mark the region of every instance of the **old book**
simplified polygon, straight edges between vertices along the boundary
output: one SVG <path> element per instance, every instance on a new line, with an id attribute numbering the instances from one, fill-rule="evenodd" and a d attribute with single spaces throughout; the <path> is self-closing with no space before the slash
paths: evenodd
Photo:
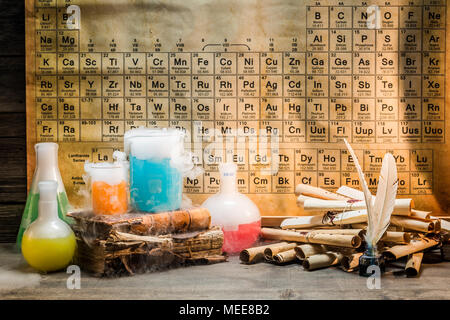
<path id="1" fill-rule="evenodd" d="M 211 263 L 222 262 L 226 258 L 222 256 L 223 232 L 219 227 L 210 228 L 210 213 L 204 208 L 195 208 L 190 210 L 183 210 L 153 214 L 128 214 L 117 216 L 95 216 L 91 214 L 82 212 L 73 213 L 69 214 L 75 221 L 72 227 L 77 237 L 77 246 L 76 260 L 82 269 L 104 276 L 139 273 L 190 263 Z"/>
<path id="2" fill-rule="evenodd" d="M 76 256 L 76 262 L 82 269 L 100 276 L 112 276 L 147 272 L 192 263 L 215 263 L 224 261 L 226 257 L 222 256 L 223 234 L 220 228 L 216 227 L 205 231 L 190 233 L 182 235 L 143 236 L 113 231 L 106 240 L 95 240 L 87 243 L 77 230 L 76 232 L 78 249 Z"/>

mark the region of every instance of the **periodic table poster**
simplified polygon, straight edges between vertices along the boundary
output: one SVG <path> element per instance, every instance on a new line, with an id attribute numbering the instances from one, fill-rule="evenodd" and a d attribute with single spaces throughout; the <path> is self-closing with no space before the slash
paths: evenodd
<path id="1" fill-rule="evenodd" d="M 433 210 L 437 214 L 446 214 L 450 203 L 450 168 L 446 74 L 448 64 L 447 5 L 446 0 L 344 0 L 340 1 L 282 0 L 114 0 L 26 0 L 28 175 L 30 180 L 34 169 L 34 144 L 38 142 L 57 142 L 59 146 L 59 164 L 69 199 L 75 207 L 83 202 L 78 191 L 85 185 L 82 178 L 84 161 L 112 161 L 113 150 L 123 149 L 123 133 L 135 127 L 174 127 L 186 132 L 185 145 L 196 165 L 204 169 L 202 175 L 184 178 L 184 193 L 197 205 L 219 190 L 218 163 L 233 160 L 238 166 L 238 188 L 257 204 L 263 215 L 297 215 L 303 213 L 296 207 L 295 185 L 305 183 L 335 191 L 342 185 L 359 188 L 358 176 L 342 140 L 346 138 L 354 147 L 366 174 L 371 189 L 375 194 L 382 157 L 386 151 L 394 154 L 399 172 L 399 197 L 412 197 L 417 208 Z"/>

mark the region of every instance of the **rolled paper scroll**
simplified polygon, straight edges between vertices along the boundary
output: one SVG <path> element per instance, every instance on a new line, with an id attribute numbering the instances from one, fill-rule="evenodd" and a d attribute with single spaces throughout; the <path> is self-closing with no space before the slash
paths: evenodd
<path id="1" fill-rule="evenodd" d="M 338 194 L 342 196 L 347 197 L 351 199 L 360 200 L 365 200 L 364 193 L 361 191 L 357 189 L 352 188 L 347 186 L 342 186 L 335 192 Z"/>
<path id="2" fill-rule="evenodd" d="M 430 216 L 431 212 L 427 211 L 422 211 L 414 209 L 411 209 L 411 217 L 419 218 L 424 219 L 430 219 Z"/>
<path id="3" fill-rule="evenodd" d="M 404 232 L 404 228 L 399 226 L 396 226 L 392 224 L 390 224 L 387 229 L 387 231 L 402 232 Z"/>
<path id="4" fill-rule="evenodd" d="M 393 215 L 402 215 L 406 216 L 411 215 L 411 211 L 413 210 L 414 203 L 412 199 L 396 199 Z M 342 186 L 337 190 L 337 194 L 343 195 L 353 199 L 358 200 L 365 201 L 364 193 L 362 191 L 352 188 L 346 186 Z M 376 197 L 372 195 L 372 200 Z M 410 208 L 407 210 L 408 203 Z M 353 210 L 357 210 L 356 208 Z"/>
<path id="5" fill-rule="evenodd" d="M 264 227 L 279 227 L 284 220 L 290 218 L 292 218 L 292 216 L 262 216 L 261 219 L 261 226 Z"/>
<path id="6" fill-rule="evenodd" d="M 311 230 L 305 229 L 301 229 L 299 230 L 294 230 L 297 232 L 308 232 L 312 234 L 331 234 L 352 235 L 357 235 L 362 238 L 365 234 L 365 230 L 363 229 L 317 229 Z"/>
<path id="7" fill-rule="evenodd" d="M 395 260 L 408 255 L 425 250 L 425 249 L 430 248 L 439 244 L 437 240 L 429 238 L 424 238 L 416 241 L 412 241 L 406 245 L 399 245 L 389 248 L 383 252 L 383 256 L 390 260 Z"/>
<path id="8" fill-rule="evenodd" d="M 140 219 L 135 221 L 131 226 L 131 231 L 134 233 L 144 235 L 150 235 L 165 234 L 175 232 L 190 232 L 208 229 L 210 227 L 211 217 L 209 211 L 205 208 L 198 207 L 186 210 L 181 210 L 144 215 Z"/>
<path id="9" fill-rule="evenodd" d="M 364 229 L 364 231 L 367 227 L 367 223 L 353 223 L 355 224 L 351 224 L 351 227 L 354 229 Z"/>
<path id="10" fill-rule="evenodd" d="M 405 244 L 410 243 L 411 239 L 411 234 L 407 232 L 406 232 L 386 231 L 384 235 L 382 236 L 381 241 L 401 244 Z"/>
<path id="11" fill-rule="evenodd" d="M 438 219 L 440 220 L 440 229 L 441 231 L 445 231 L 450 233 L 450 222 L 446 220 L 442 219 Z M 434 219 L 436 218 L 434 217 L 430 217 Z"/>
<path id="12" fill-rule="evenodd" d="M 116 231 L 130 233 L 138 235 L 157 235 L 173 233 L 187 233 L 208 230 L 210 227 L 211 217 L 209 212 L 206 208 L 196 207 L 196 208 L 151 214 L 133 213 L 129 213 L 121 215 L 93 215 L 89 212 L 78 211 L 68 212 L 68 216 L 72 217 L 75 221 L 77 228 L 81 229 L 86 236 L 92 237 L 98 240 L 106 240 L 112 231 Z"/>
<path id="13" fill-rule="evenodd" d="M 331 266 L 336 265 L 340 263 L 343 257 L 344 256 L 340 253 L 332 252 L 326 252 L 326 253 L 314 255 L 309 257 L 303 261 L 303 268 L 308 271 L 316 270 L 317 269 Z"/>
<path id="14" fill-rule="evenodd" d="M 273 261 L 274 261 L 279 264 L 281 264 L 289 262 L 296 260 L 296 253 L 294 249 L 289 249 L 291 250 L 284 251 L 277 254 L 273 257 Z"/>
<path id="15" fill-rule="evenodd" d="M 355 269 L 359 267 L 359 259 L 363 253 L 355 253 L 353 254 L 344 256 L 341 261 L 341 265 L 344 270 L 348 272 L 351 272 L 355 270 Z"/>
<path id="16" fill-rule="evenodd" d="M 268 248 L 274 248 L 278 246 L 284 246 L 288 244 L 287 242 L 282 242 L 278 243 L 275 243 L 267 245 L 250 248 L 241 251 L 240 256 L 240 260 L 244 263 L 249 264 L 259 262 L 264 260 L 264 250 Z"/>
<path id="17" fill-rule="evenodd" d="M 408 230 L 412 230 L 426 233 L 430 233 L 434 231 L 435 227 L 435 225 L 433 221 L 428 222 L 416 219 L 414 219 L 407 217 L 391 216 L 391 224 L 397 226 L 402 227 Z"/>
<path id="18" fill-rule="evenodd" d="M 307 200 L 311 201 L 316 200 L 321 200 L 319 199 L 318 199 L 302 195 L 301 195 L 297 197 L 296 203 L 299 208 L 303 208 L 304 206 L 304 202 Z M 318 213 L 320 213 L 319 211 Z"/>
<path id="19" fill-rule="evenodd" d="M 366 210 L 360 210 L 358 211 L 349 211 L 340 213 L 333 215 L 304 216 L 286 219 L 281 223 L 281 229 L 302 229 L 320 226 L 333 225 L 339 225 L 359 223 L 367 222 L 367 215 Z"/>
<path id="20" fill-rule="evenodd" d="M 327 252 L 328 250 L 324 245 L 314 244 L 303 244 L 294 248 L 296 255 L 299 260 L 303 260 L 311 256 Z"/>
<path id="21" fill-rule="evenodd" d="M 307 232 L 300 232 L 283 230 L 267 228 L 261 228 L 261 236 L 266 239 L 288 241 L 292 241 L 306 243 L 312 243 L 330 245 L 342 247 L 354 248 L 358 248 L 361 244 L 361 238 L 356 235 L 341 235 L 337 234 L 333 235 L 329 234 L 315 234 Z"/>
<path id="22" fill-rule="evenodd" d="M 359 200 L 326 200 L 311 198 L 305 198 L 302 203 L 298 201 L 297 202 L 298 205 L 304 209 L 302 210 L 309 212 L 322 213 L 330 211 L 349 211 L 362 210 L 366 209 L 365 201 Z M 396 199 L 395 202 L 393 214 L 395 215 L 408 216 L 410 215 L 412 203 L 412 199 Z"/>
<path id="23" fill-rule="evenodd" d="M 423 256 L 423 252 L 419 252 L 413 254 L 408 257 L 408 260 L 405 268 L 405 272 L 408 278 L 409 277 L 415 277 L 419 274 L 422 260 Z"/>
<path id="24" fill-rule="evenodd" d="M 292 249 L 292 250 L 298 245 L 295 243 L 286 243 L 285 245 L 281 246 L 275 246 L 269 247 L 264 250 L 264 255 L 267 260 L 274 260 L 274 256 L 282 252 L 287 251 Z"/>
<path id="25" fill-rule="evenodd" d="M 438 218 L 429 216 L 429 218 L 425 218 L 425 215 L 421 216 L 423 217 L 411 215 L 409 218 L 416 220 L 422 221 L 425 222 L 432 222 L 437 226 L 436 230 L 439 231 L 440 231 L 440 224 L 441 226 L 440 219 Z"/>
<path id="26" fill-rule="evenodd" d="M 346 200 L 349 198 L 344 196 L 336 194 L 321 188 L 308 185 L 304 184 L 300 184 L 296 186 L 295 190 L 295 194 L 298 196 L 302 195 L 326 200 Z"/>

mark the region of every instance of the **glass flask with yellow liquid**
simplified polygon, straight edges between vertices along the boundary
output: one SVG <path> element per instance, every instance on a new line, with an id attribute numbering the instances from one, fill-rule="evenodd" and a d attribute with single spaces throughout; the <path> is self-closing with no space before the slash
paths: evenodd
<path id="1" fill-rule="evenodd" d="M 21 247 L 23 256 L 30 266 L 40 271 L 45 272 L 57 271 L 67 267 L 72 260 L 76 249 L 76 240 L 74 234 L 69 225 L 58 217 L 57 186 L 57 182 L 52 179 L 47 181 L 40 181 L 38 184 L 39 193 L 38 212 L 38 218 L 28 227 L 24 233 Z"/>
<path id="2" fill-rule="evenodd" d="M 38 182 L 45 180 L 53 180 L 57 182 L 57 192 L 58 216 L 64 221 L 71 224 L 71 219 L 66 216 L 69 206 L 67 195 L 63 184 L 58 165 L 58 144 L 54 143 L 39 143 L 35 145 L 36 159 L 36 166 L 31 187 L 29 191 L 19 230 L 17 237 L 16 246 L 20 251 L 23 234 L 28 227 L 38 216 L 38 207 L 39 197 Z"/>

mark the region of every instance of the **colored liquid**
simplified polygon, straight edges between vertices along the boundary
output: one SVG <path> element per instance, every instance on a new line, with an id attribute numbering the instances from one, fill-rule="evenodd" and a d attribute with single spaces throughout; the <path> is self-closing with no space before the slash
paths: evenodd
<path id="1" fill-rule="evenodd" d="M 131 201 L 134 207 L 139 211 L 152 212 L 159 212 L 180 209 L 182 198 L 182 177 L 179 170 L 170 166 L 170 159 L 154 160 L 141 160 L 131 155 L 130 162 L 130 189 Z"/>
<path id="2" fill-rule="evenodd" d="M 60 270 L 68 266 L 68 264 L 72 261 L 76 246 L 76 242 L 74 234 L 72 232 L 69 236 L 62 238 L 48 239 L 50 238 L 31 238 L 25 235 L 22 242 L 22 253 L 28 264 L 37 270 L 47 272 Z"/>
<path id="3" fill-rule="evenodd" d="M 16 242 L 17 248 L 21 248 L 21 244 L 23 235 L 25 231 L 32 222 L 35 221 L 38 216 L 38 211 L 39 193 L 32 193 L 30 192 L 28 196 L 25 208 L 22 217 L 21 223 L 18 234 Z M 69 206 L 68 199 L 66 193 L 62 192 L 57 194 L 58 210 L 58 217 L 70 225 L 72 223 L 72 219 L 66 216 Z"/>
<path id="4" fill-rule="evenodd" d="M 93 210 L 95 214 L 109 215 L 124 214 L 127 210 L 127 189 L 125 181 L 115 185 L 111 185 L 107 183 L 99 181 L 95 181 L 92 185 L 92 200 Z"/>
<path id="5" fill-rule="evenodd" d="M 250 247 L 255 243 L 259 236 L 261 228 L 261 224 L 260 220 L 252 223 L 239 225 L 238 230 L 223 230 L 224 236 L 224 243 L 221 251 L 231 254 L 238 253 L 241 251 Z"/>

